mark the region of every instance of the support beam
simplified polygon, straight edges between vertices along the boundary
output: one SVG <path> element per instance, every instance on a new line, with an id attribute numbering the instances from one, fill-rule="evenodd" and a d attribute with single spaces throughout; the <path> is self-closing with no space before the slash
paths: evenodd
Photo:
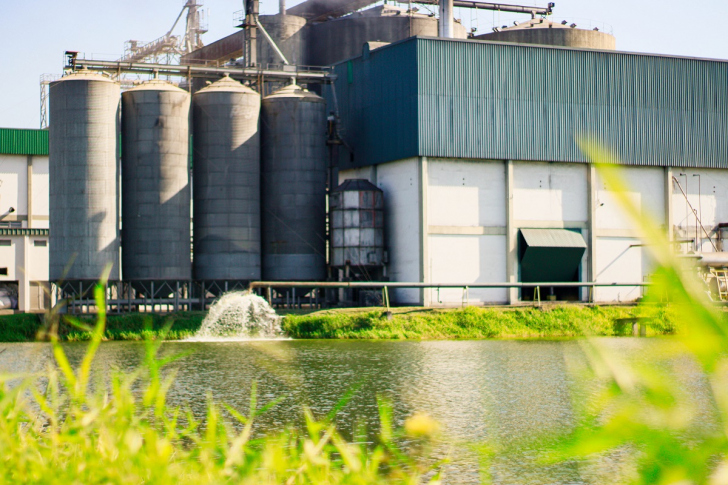
<path id="1" fill-rule="evenodd" d="M 672 167 L 664 167 L 664 207 L 665 215 L 666 233 L 669 241 L 673 241 L 674 239 L 673 201 L 673 176 Z"/>
<path id="2" fill-rule="evenodd" d="M 29 268 L 30 262 L 29 248 L 30 244 L 30 236 L 25 234 L 22 238 L 22 243 L 23 253 L 22 257 L 23 265 L 21 268 L 16 268 L 16 277 L 18 281 L 18 310 L 22 312 L 29 312 L 31 308 L 30 305 L 30 272 Z"/>
<path id="3" fill-rule="evenodd" d="M 429 243 L 428 194 L 428 166 L 426 157 L 420 157 L 418 165 L 419 212 L 420 254 L 420 281 L 428 284 L 431 280 L 430 268 Z M 420 300 L 424 306 L 431 306 L 431 290 L 423 287 L 420 291 Z"/>
<path id="4" fill-rule="evenodd" d="M 596 169 L 593 164 L 589 164 L 587 168 L 587 185 L 588 207 L 587 222 L 588 226 L 587 255 L 587 281 L 596 281 L 597 272 L 596 257 L 597 233 L 597 178 Z M 592 289 L 589 301 L 595 301 L 594 289 Z"/>
<path id="5" fill-rule="evenodd" d="M 33 221 L 33 214 L 32 195 L 33 161 L 33 156 L 28 154 L 27 159 L 27 227 L 32 229 Z"/>
<path id="6" fill-rule="evenodd" d="M 513 197 L 514 195 L 514 169 L 512 159 L 505 161 L 505 180 L 506 188 L 505 193 L 506 199 L 505 203 L 506 211 L 506 265 L 507 279 L 509 283 L 516 283 L 518 279 L 517 250 L 517 233 L 518 229 L 515 225 Z M 514 304 L 519 301 L 518 288 L 508 288 L 508 300 L 509 304 Z"/>

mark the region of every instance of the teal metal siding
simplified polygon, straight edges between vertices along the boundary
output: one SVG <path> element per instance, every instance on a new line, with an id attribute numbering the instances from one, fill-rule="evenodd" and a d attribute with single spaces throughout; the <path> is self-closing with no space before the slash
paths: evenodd
<path id="1" fill-rule="evenodd" d="M 340 64 L 335 67 L 337 78 L 334 88 L 336 92 L 336 102 L 342 121 L 341 130 L 342 138 L 354 150 L 354 161 L 342 150 L 340 168 L 368 165 L 417 155 L 418 149 L 417 114 L 418 109 L 417 88 L 417 66 L 416 43 L 406 41 L 391 48 L 378 49 L 370 52 L 367 61 L 360 57 Z M 334 95 L 328 87 L 324 91 L 330 110 L 334 109 Z"/>
<path id="2" fill-rule="evenodd" d="M 624 163 L 637 165 L 701 167 L 728 167 L 728 63 L 702 60 L 611 52 L 419 38 L 418 43 L 419 151 L 422 156 L 580 162 L 585 160 L 575 141 L 580 134 L 596 137 L 614 150 Z"/>
<path id="3" fill-rule="evenodd" d="M 0 128 L 0 154 L 37 155 L 48 155 L 48 130 L 26 129 L 18 129 Z"/>
<path id="4" fill-rule="evenodd" d="M 370 165 L 415 156 L 478 159 L 503 159 L 566 162 L 585 162 L 575 140 L 581 135 L 593 136 L 612 148 L 626 165 L 728 168 L 728 62 L 651 55 L 429 38 L 412 38 L 372 51 L 368 59 L 358 58 L 336 66 L 336 91 L 344 140 L 355 150 L 354 166 Z"/>

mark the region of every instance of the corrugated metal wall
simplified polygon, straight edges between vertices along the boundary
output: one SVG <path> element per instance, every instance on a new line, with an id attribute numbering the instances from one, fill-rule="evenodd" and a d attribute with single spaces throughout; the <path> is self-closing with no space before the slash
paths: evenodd
<path id="1" fill-rule="evenodd" d="M 24 129 L 18 129 L 0 128 L 0 154 L 39 155 L 48 155 L 48 130 Z"/>
<path id="2" fill-rule="evenodd" d="M 601 140 L 615 151 L 626 164 L 701 167 L 728 167 L 728 63 L 691 59 L 621 53 L 430 39 L 417 39 L 420 152 L 422 156 L 580 162 L 585 161 L 574 140 L 581 135 L 590 135 Z"/>
<path id="3" fill-rule="evenodd" d="M 355 163 L 342 166 L 359 166 L 417 156 L 482 159 L 502 159 L 571 162 L 585 161 L 574 140 L 581 135 L 592 135 L 610 146 L 627 164 L 638 165 L 728 168 L 728 62 L 633 54 L 427 38 L 413 38 L 370 53 L 370 59 L 359 58 L 337 66 L 336 92 L 346 140 L 355 149 Z"/>
<path id="4" fill-rule="evenodd" d="M 417 69 L 416 42 L 405 41 L 391 48 L 380 49 L 370 52 L 367 59 L 359 58 L 336 65 L 335 73 L 338 77 L 335 86 L 338 107 L 342 122 L 341 133 L 345 141 L 354 150 L 355 156 L 352 164 L 346 149 L 340 151 L 342 169 L 416 156 L 418 150 L 417 115 Z M 330 110 L 334 110 L 334 100 L 330 87 L 323 90 Z"/>

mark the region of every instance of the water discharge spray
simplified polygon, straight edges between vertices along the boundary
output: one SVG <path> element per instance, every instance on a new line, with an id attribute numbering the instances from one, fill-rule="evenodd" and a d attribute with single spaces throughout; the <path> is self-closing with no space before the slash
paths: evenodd
<path id="1" fill-rule="evenodd" d="M 190 340 L 196 341 L 217 340 L 263 339 L 284 338 L 280 323 L 281 317 L 276 314 L 265 299 L 248 291 L 228 292 L 213 303 L 200 329 Z"/>

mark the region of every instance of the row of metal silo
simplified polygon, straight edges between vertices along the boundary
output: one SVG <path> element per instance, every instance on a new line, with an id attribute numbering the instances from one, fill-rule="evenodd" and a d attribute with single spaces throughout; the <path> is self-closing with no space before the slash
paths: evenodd
<path id="1" fill-rule="evenodd" d="M 226 76 L 191 95 L 166 81 L 150 80 L 120 95 L 119 84 L 99 74 L 85 72 L 69 74 L 50 86 L 50 279 L 55 280 L 95 280 L 111 265 L 111 280 L 118 280 L 120 260 L 123 280 L 319 280 L 325 278 L 325 192 L 327 167 L 325 102 L 322 98 L 292 84 L 262 99 L 259 93 Z M 190 253 L 190 199 L 193 207 L 193 258 Z M 194 170 L 190 181 L 190 159 Z"/>

